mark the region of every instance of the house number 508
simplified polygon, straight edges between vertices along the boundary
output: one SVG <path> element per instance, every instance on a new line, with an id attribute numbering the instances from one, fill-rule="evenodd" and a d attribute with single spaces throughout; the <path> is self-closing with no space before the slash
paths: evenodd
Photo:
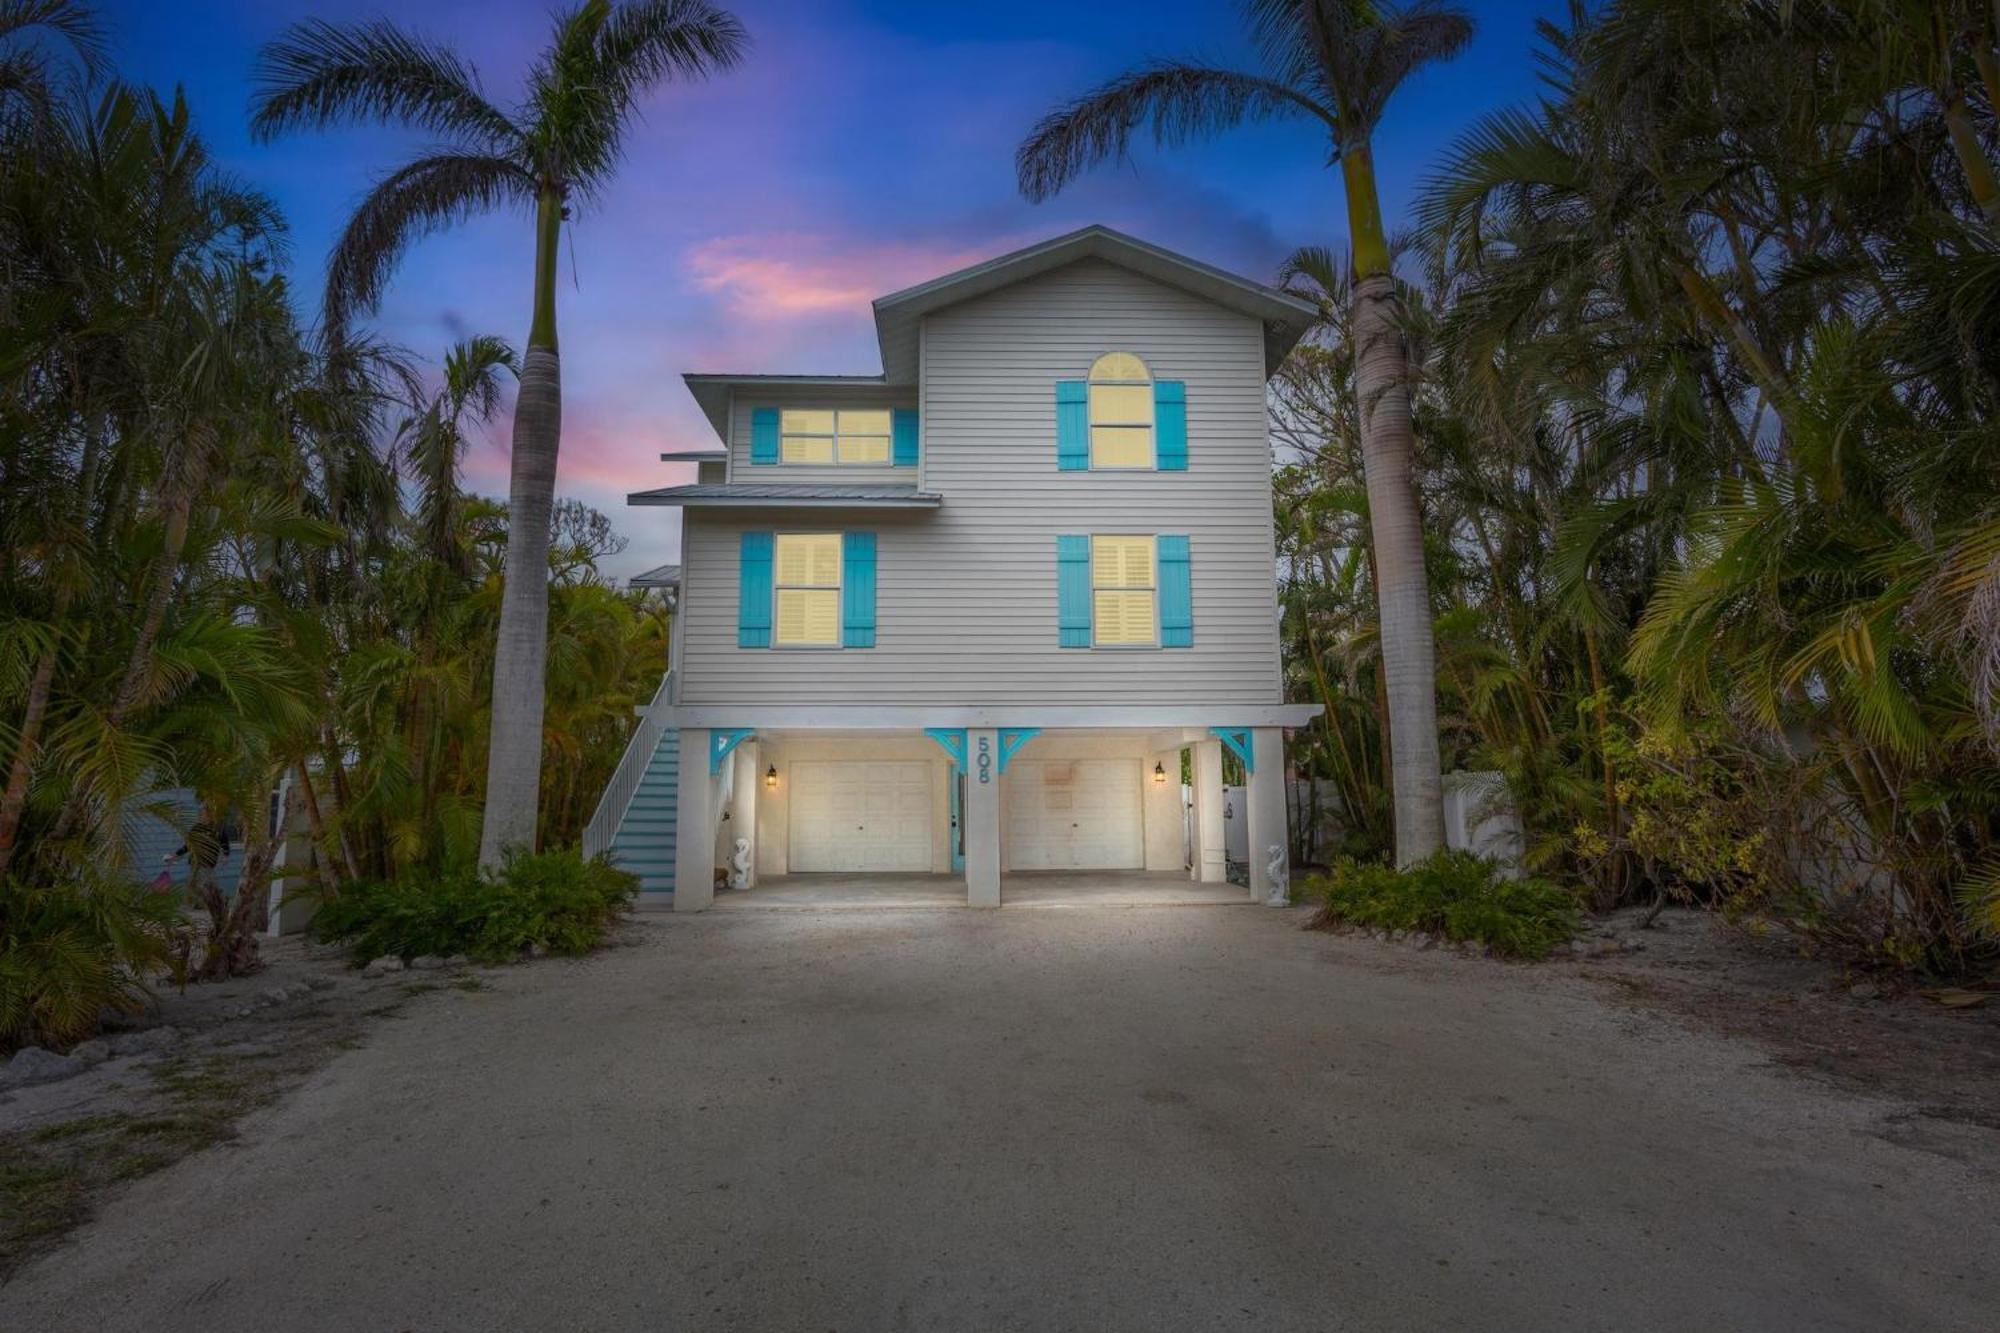
<path id="1" fill-rule="evenodd" d="M 991 780 L 992 758 L 989 738 L 981 736 L 978 740 L 976 764 L 979 784 L 989 784 Z"/>

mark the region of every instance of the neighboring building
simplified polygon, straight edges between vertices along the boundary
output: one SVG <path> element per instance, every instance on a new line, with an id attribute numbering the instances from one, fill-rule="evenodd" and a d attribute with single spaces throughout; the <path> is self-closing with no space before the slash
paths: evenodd
<path id="1" fill-rule="evenodd" d="M 698 463 L 697 483 L 633 494 L 629 503 L 684 509 L 682 564 L 651 571 L 644 581 L 677 590 L 672 667 L 586 837 L 586 852 L 606 849 L 682 910 L 704 908 L 739 839 L 750 843 L 751 877 L 832 872 L 963 874 L 973 905 L 998 905 L 1008 873 L 1059 870 L 1126 871 L 1224 881 L 1222 747 L 1245 759 L 1252 897 L 1266 896 L 1267 848 L 1286 844 L 1283 728 L 1304 725 L 1319 709 L 1282 702 L 1266 380 L 1314 318 L 1310 304 L 1101 227 L 1090 227 L 875 301 L 883 375 L 690 374 L 684 378 L 718 435 L 713 449 L 663 457 Z M 1194 819 L 1183 818 L 1181 751 L 1192 751 Z"/>

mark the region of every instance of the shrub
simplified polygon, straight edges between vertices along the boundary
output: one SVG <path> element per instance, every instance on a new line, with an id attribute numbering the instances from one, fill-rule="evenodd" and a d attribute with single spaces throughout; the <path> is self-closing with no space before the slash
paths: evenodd
<path id="1" fill-rule="evenodd" d="M 1539 958 L 1572 937 L 1581 921 L 1576 895 L 1550 882 L 1536 878 L 1506 879 L 1495 862 L 1460 851 L 1444 851 L 1402 873 L 1380 864 L 1341 859 L 1327 874 L 1308 880 L 1308 890 L 1323 901 L 1313 925 L 1323 927 L 1338 923 L 1396 930 L 1421 931 L 1457 940 L 1478 940 L 1500 955 Z"/>
<path id="2" fill-rule="evenodd" d="M 600 859 L 586 861 L 573 850 L 511 855 L 497 876 L 470 870 L 396 881 L 355 881 L 324 899 L 313 921 L 312 932 L 322 940 L 346 944 L 360 963 L 382 956 L 467 955 L 483 961 L 503 961 L 535 946 L 555 953 L 580 954 L 594 948 L 637 890 L 637 879 Z"/>
<path id="3" fill-rule="evenodd" d="M 67 1045 L 92 1035 L 107 1012 L 138 1012 L 152 999 L 146 979 L 167 962 L 170 929 L 177 917 L 176 897 L 135 883 L 113 880 L 79 880 L 50 885 L 34 885 L 0 879 L 0 1052 L 28 1045 Z"/>

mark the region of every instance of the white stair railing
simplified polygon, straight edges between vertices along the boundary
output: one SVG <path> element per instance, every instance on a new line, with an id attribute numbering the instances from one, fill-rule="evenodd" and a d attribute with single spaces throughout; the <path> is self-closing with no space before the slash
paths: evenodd
<path id="1" fill-rule="evenodd" d="M 670 670 L 663 678 L 652 700 L 646 708 L 582 836 L 582 854 L 588 859 L 608 850 L 651 761 L 666 726 L 665 715 L 673 700 L 673 675 Z"/>

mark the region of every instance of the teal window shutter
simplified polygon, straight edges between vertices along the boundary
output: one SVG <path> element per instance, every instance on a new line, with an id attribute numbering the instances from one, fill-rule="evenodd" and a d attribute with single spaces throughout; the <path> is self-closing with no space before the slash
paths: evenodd
<path id="1" fill-rule="evenodd" d="M 753 409 L 751 419 L 751 464 L 777 464 L 780 460 L 780 421 L 779 410 L 775 407 L 758 407 Z"/>
<path id="2" fill-rule="evenodd" d="M 767 531 L 747 531 L 741 534 L 739 578 L 739 648 L 770 648 L 772 643 L 773 564 L 774 534 Z"/>
<path id="3" fill-rule="evenodd" d="M 899 467 L 915 467 L 918 462 L 918 412 L 914 409 L 897 409 L 893 411 L 892 426 L 892 464 Z"/>
<path id="4" fill-rule="evenodd" d="M 1092 623 L 1090 557 L 1090 543 L 1088 535 L 1059 535 L 1057 539 L 1059 646 L 1063 648 L 1090 648 L 1092 639 Z"/>
<path id="5" fill-rule="evenodd" d="M 1063 380 L 1056 382 L 1057 464 L 1059 470 L 1087 470 L 1089 465 L 1087 383 L 1081 380 Z"/>
<path id="6" fill-rule="evenodd" d="M 876 641 L 877 542 L 875 534 L 870 532 L 845 532 L 842 540 L 843 572 L 843 647 L 848 648 L 874 648 Z"/>
<path id="7" fill-rule="evenodd" d="M 1158 570 L 1160 643 L 1163 648 L 1188 648 L 1193 646 L 1193 629 L 1190 545 L 1188 535 L 1162 535 L 1156 537 L 1156 554 Z"/>
<path id="8" fill-rule="evenodd" d="M 1185 382 L 1177 380 L 1157 380 L 1154 386 L 1157 451 L 1157 469 L 1163 471 L 1187 471 L 1188 461 Z"/>

